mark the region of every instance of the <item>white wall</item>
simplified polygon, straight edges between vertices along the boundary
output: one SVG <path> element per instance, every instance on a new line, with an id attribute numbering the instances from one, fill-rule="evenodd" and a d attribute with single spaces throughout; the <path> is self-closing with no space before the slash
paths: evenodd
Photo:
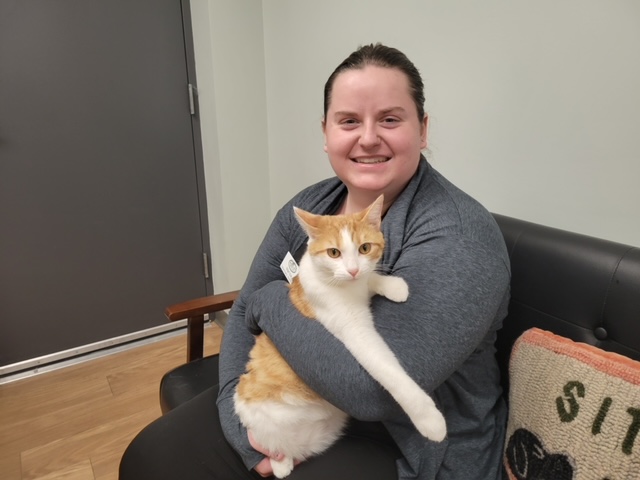
<path id="1" fill-rule="evenodd" d="M 263 28 L 261 2 L 256 0 L 190 0 L 191 10 L 202 135 L 214 289 L 218 293 L 240 288 L 246 276 L 251 260 L 270 222 L 268 145 L 267 134 Z"/>
<path id="2" fill-rule="evenodd" d="M 269 219 L 263 218 L 266 195 L 269 201 L 268 218 L 299 189 L 332 174 L 323 152 L 320 127 L 323 84 L 335 66 L 361 43 L 380 41 L 402 49 L 421 70 L 426 83 L 427 110 L 431 118 L 429 157 L 435 167 L 492 211 L 579 232 L 640 246 L 640 163 L 635 141 L 640 131 L 640 2 L 620 0 L 485 0 L 401 0 L 322 0 L 191 0 L 209 6 L 217 105 L 210 110 L 226 127 L 218 126 L 219 160 L 227 166 L 220 178 L 225 214 L 247 209 L 238 200 L 261 205 L 244 233 L 261 239 Z M 237 270 L 239 280 L 245 272 L 236 249 L 251 258 L 251 244 L 241 245 L 228 233 L 219 247 L 229 255 L 226 268 Z M 254 80 L 239 79 L 233 59 L 248 48 L 252 52 Z M 268 148 L 268 157 L 245 151 L 249 139 L 238 139 L 238 131 L 257 137 L 261 147 Z M 230 233 L 229 220 L 210 211 L 212 238 L 222 220 Z M 250 99 L 237 86 L 254 89 Z M 264 71 L 259 73 L 259 56 L 264 55 Z M 240 109 L 245 115 L 228 115 Z"/>
<path id="3" fill-rule="evenodd" d="M 427 110 L 431 117 L 429 157 L 435 167 L 492 211 L 640 246 L 640 157 L 635 139 L 640 138 L 640 2 L 619 0 L 447 1 L 325 0 L 321 2 L 289 0 L 263 1 L 272 206 L 282 204 L 295 190 L 330 173 L 322 151 L 319 123 L 322 112 L 322 87 L 334 67 L 359 44 L 378 41 L 401 48 L 421 70 L 426 84 Z"/>

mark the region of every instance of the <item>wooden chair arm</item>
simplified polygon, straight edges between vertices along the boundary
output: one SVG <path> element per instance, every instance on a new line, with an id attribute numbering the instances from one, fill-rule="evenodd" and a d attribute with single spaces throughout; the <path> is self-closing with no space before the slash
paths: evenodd
<path id="1" fill-rule="evenodd" d="M 170 306 L 165 308 L 165 314 L 169 320 L 174 321 L 224 310 L 230 308 L 240 292 L 238 290 L 230 292 L 208 296 L 190 300 Z"/>
<path id="2" fill-rule="evenodd" d="M 203 297 L 172 305 L 165 309 L 165 315 L 171 322 L 187 318 L 187 362 L 203 358 L 204 348 L 204 315 L 224 310 L 230 308 L 240 292 L 238 291 L 230 292 Z"/>

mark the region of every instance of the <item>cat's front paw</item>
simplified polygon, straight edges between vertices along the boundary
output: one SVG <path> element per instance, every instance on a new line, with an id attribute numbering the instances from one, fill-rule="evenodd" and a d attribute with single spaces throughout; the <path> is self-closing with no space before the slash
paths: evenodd
<path id="1" fill-rule="evenodd" d="M 272 459 L 270 460 L 274 476 L 280 479 L 288 476 L 292 471 L 294 467 L 294 462 L 292 457 L 285 457 L 279 461 Z"/>
<path id="2" fill-rule="evenodd" d="M 409 289 L 408 285 L 404 279 L 400 277 L 386 276 L 388 277 L 384 277 L 384 290 L 383 295 L 390 300 L 396 302 L 405 302 L 408 298 L 409 293 Z"/>
<path id="3" fill-rule="evenodd" d="M 415 422 L 415 426 L 421 434 L 430 440 L 437 442 L 440 442 L 445 439 L 447 432 L 446 422 L 444 417 L 440 411 L 435 407 L 430 407 L 428 413 Z"/>

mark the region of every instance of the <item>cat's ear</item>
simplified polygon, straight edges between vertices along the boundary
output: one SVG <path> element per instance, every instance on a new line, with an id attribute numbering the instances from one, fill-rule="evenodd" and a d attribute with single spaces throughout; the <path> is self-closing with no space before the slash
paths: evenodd
<path id="1" fill-rule="evenodd" d="M 369 223 L 377 229 L 379 229 L 381 224 L 383 204 L 384 200 L 384 195 L 380 195 L 365 211 L 365 217 Z"/>
<path id="2" fill-rule="evenodd" d="M 310 238 L 314 237 L 318 230 L 318 220 L 319 216 L 306 211 L 294 206 L 293 208 L 295 216 L 300 225 Z"/>

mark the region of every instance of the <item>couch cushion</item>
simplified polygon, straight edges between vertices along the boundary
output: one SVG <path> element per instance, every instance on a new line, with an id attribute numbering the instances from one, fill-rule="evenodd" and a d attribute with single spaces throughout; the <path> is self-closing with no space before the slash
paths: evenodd
<path id="1" fill-rule="evenodd" d="M 528 328 L 536 327 L 552 331 L 557 334 L 635 359 L 640 359 L 640 248 L 549 227 L 497 214 L 493 214 L 504 236 L 512 266 L 511 297 L 508 316 L 498 334 L 497 353 L 505 391 L 508 391 L 508 362 L 514 341 Z"/>
<path id="2" fill-rule="evenodd" d="M 208 389 L 213 387 L 218 388 L 218 355 L 211 355 L 198 360 L 187 363 L 176 368 L 165 374 L 162 379 L 160 386 L 160 403 L 162 412 L 166 413 L 181 404 L 193 398 Z"/>
<path id="3" fill-rule="evenodd" d="M 593 346 L 577 342 L 534 327 L 526 332 L 515 342 L 509 368 L 510 381 L 509 400 L 510 409 L 505 448 L 504 464 L 510 479 L 526 479 L 551 478 L 559 480 L 591 480 L 637 478 L 640 466 L 640 363 L 618 354 L 605 351 Z"/>

